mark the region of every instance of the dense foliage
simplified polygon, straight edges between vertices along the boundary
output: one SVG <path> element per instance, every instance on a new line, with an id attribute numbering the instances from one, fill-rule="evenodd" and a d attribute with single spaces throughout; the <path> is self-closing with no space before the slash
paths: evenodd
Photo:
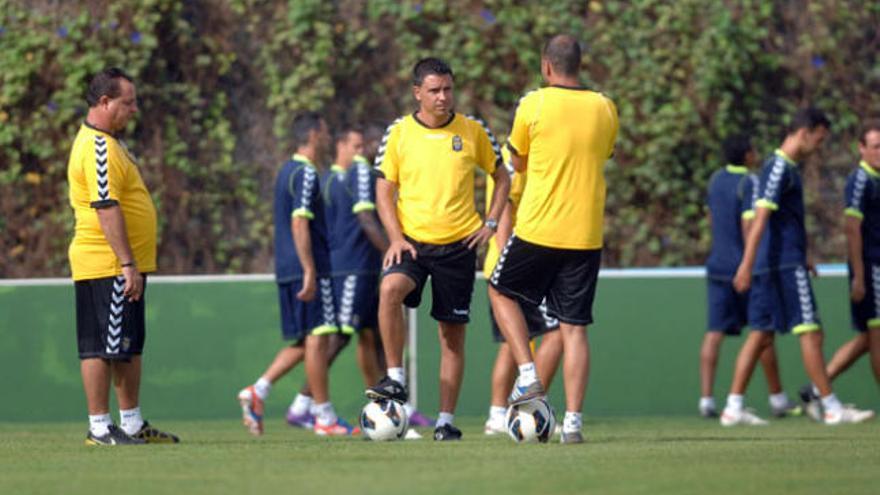
<path id="1" fill-rule="evenodd" d="M 448 59 L 456 71 L 458 110 L 484 116 L 499 136 L 506 134 L 518 96 L 540 84 L 538 66 L 541 43 L 550 33 L 572 32 L 587 42 L 584 81 L 610 95 L 619 105 L 622 128 L 615 158 L 608 166 L 607 265 L 700 264 L 709 245 L 703 197 L 707 178 L 720 163 L 719 142 L 727 133 L 753 131 L 762 152 L 769 153 L 781 138 L 787 117 L 798 107 L 811 102 L 830 112 L 835 124 L 833 140 L 805 171 L 811 232 L 819 261 L 843 259 L 840 209 L 843 179 L 855 161 L 855 131 L 859 120 L 880 106 L 879 4 L 843 0 L 785 1 L 734 0 L 517 2 L 513 0 L 473 1 L 315 0 L 77 0 L 0 0 L 0 277 L 60 275 L 67 273 L 66 249 L 73 225 L 66 194 L 66 161 L 71 141 L 86 110 L 82 95 L 90 74 L 107 65 L 123 66 L 137 78 L 141 114 L 130 130 L 129 143 L 140 157 L 144 175 L 160 210 L 160 264 L 164 273 L 267 272 L 271 264 L 271 185 L 276 167 L 291 152 L 284 132 L 293 115 L 301 109 L 322 109 L 333 126 L 352 121 L 377 129 L 413 106 L 408 83 L 410 66 L 419 58 L 432 53 Z"/>

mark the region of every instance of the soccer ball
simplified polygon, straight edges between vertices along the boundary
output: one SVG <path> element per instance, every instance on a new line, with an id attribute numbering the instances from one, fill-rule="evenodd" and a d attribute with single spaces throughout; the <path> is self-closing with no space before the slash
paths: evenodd
<path id="1" fill-rule="evenodd" d="M 505 422 L 509 436 L 518 443 L 525 442 L 533 443 L 538 442 L 544 443 L 548 442 L 554 432 L 556 423 L 554 409 L 543 399 L 537 399 L 520 404 L 511 406 L 507 410 Z"/>
<path id="2" fill-rule="evenodd" d="M 405 436 L 409 425 L 409 419 L 403 405 L 393 400 L 379 399 L 368 403 L 363 409 L 359 421 L 361 429 L 369 439 L 376 441 L 385 441 L 401 439 Z"/>

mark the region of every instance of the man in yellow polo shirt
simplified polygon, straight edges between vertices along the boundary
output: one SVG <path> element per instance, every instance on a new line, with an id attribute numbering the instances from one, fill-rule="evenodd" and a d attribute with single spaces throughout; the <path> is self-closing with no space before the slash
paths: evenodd
<path id="1" fill-rule="evenodd" d="M 480 121 L 454 112 L 452 69 L 444 62 L 434 57 L 418 61 L 413 70 L 413 93 L 420 106 L 416 112 L 398 119 L 386 130 L 375 164 L 383 176 L 377 182 L 377 209 L 390 241 L 383 263 L 383 278 L 380 285 L 379 324 L 388 367 L 387 376 L 365 392 L 370 399 L 385 398 L 405 403 L 408 397 L 403 362 L 403 350 L 406 336 L 401 306 L 418 307 L 427 277 L 431 276 L 433 304 L 431 315 L 438 321 L 441 345 L 440 410 L 434 433 L 435 440 L 459 440 L 462 434 L 452 423 L 463 374 L 464 360 L 464 332 L 468 320 L 476 266 L 476 247 L 486 242 L 494 232 L 509 191 L 510 179 L 500 160 L 498 146 L 488 128 Z M 493 176 L 497 186 L 485 224 L 476 212 L 474 198 L 474 175 L 478 167 Z"/>
<path id="2" fill-rule="evenodd" d="M 77 336 L 82 378 L 88 406 L 90 425 L 86 445 L 138 444 L 147 442 L 178 443 L 177 436 L 154 429 L 142 418 L 138 402 L 145 329 L 144 294 L 147 274 L 156 270 L 157 217 L 153 203 L 139 172 L 136 160 L 117 135 L 137 112 L 136 90 L 131 78 L 118 68 L 109 68 L 95 75 L 90 82 L 86 98 L 90 108 L 73 144 L 68 166 L 69 195 L 76 221 L 74 237 L 68 251 L 76 294 Z M 109 413 L 109 391 L 112 376 L 122 421 L 119 428 L 114 424 Z"/>
<path id="3" fill-rule="evenodd" d="M 508 143 L 514 169 L 527 174 L 527 181 L 517 215 L 514 233 L 503 250 L 490 280 L 490 298 L 494 314 L 519 366 L 519 376 L 508 402 L 516 405 L 545 395 L 529 347 L 526 323 L 518 299 L 538 305 L 546 298 L 549 316 L 558 318 L 563 339 L 566 406 L 562 437 L 562 443 L 582 443 L 581 412 L 589 366 L 589 349 L 585 328 L 592 322 L 592 308 L 601 256 L 605 196 L 604 163 L 611 156 L 618 129 L 617 111 L 611 100 L 601 94 L 581 87 L 578 76 L 582 54 L 578 43 L 572 36 L 561 35 L 551 38 L 542 53 L 541 72 L 549 87 L 530 92 L 520 100 Z"/>

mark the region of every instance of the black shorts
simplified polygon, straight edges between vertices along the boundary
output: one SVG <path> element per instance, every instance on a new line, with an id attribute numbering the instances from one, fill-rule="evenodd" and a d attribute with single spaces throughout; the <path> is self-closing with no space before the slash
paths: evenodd
<path id="1" fill-rule="evenodd" d="M 408 238 L 406 239 L 416 248 L 417 258 L 413 259 L 409 252 L 404 252 L 401 263 L 391 266 L 383 272 L 383 276 L 394 273 L 401 273 L 411 278 L 416 284 L 415 289 L 407 295 L 404 304 L 409 307 L 418 307 L 421 301 L 421 295 L 428 276 L 431 275 L 432 303 L 431 316 L 438 321 L 454 323 L 469 323 L 469 314 L 476 269 L 476 251 L 470 249 L 461 241 L 443 245 L 421 243 Z"/>
<path id="2" fill-rule="evenodd" d="M 601 249 L 591 250 L 575 250 L 554 248 L 536 245 L 520 239 L 513 234 L 503 250 L 490 279 L 491 285 L 504 295 L 536 305 L 546 298 L 547 314 L 565 323 L 575 325 L 587 325 L 593 322 L 592 309 L 601 258 Z"/>
<path id="3" fill-rule="evenodd" d="M 537 306 L 527 302 L 519 301 L 527 325 L 529 340 L 532 340 L 559 328 L 559 321 L 555 318 L 549 316 L 546 312 L 546 305 L 544 304 Z M 498 343 L 506 342 L 494 316 L 494 313 L 490 304 L 489 313 L 493 340 Z"/>
<path id="4" fill-rule="evenodd" d="M 142 354 L 145 338 L 145 309 L 146 275 L 144 275 L 144 293 L 138 301 L 132 303 L 123 296 L 125 281 L 124 276 L 119 276 L 79 281 L 75 281 L 75 289 L 78 349 L 80 359 L 97 358 L 129 361 L 133 356 Z"/>

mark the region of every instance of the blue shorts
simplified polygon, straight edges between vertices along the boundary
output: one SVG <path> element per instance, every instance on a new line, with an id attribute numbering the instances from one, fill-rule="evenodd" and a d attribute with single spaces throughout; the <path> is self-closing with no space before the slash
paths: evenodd
<path id="1" fill-rule="evenodd" d="M 753 279 L 749 302 L 749 326 L 754 330 L 798 334 L 820 330 L 821 324 L 807 269 L 801 265 L 800 267 L 771 271 L 761 274 L 756 274 Z"/>
<path id="2" fill-rule="evenodd" d="M 333 281 L 336 303 L 338 311 L 338 321 L 342 333 L 350 335 L 365 329 L 377 329 L 378 296 L 379 274 L 371 275 L 348 275 L 334 276 Z"/>
<path id="3" fill-rule="evenodd" d="M 743 294 L 736 292 L 731 281 L 708 278 L 707 283 L 708 323 L 707 330 L 711 332 L 722 332 L 727 335 L 740 335 L 743 327 L 748 323 L 748 309 L 749 293 Z"/>
<path id="4" fill-rule="evenodd" d="M 858 304 L 850 300 L 851 317 L 853 328 L 860 332 L 866 332 L 869 328 L 876 328 L 880 327 L 880 264 L 865 260 L 864 274 L 865 296 Z M 848 270 L 849 274 L 850 288 L 853 277 L 851 265 Z"/>
<path id="5" fill-rule="evenodd" d="M 318 335 L 329 334 L 338 332 L 334 302 L 332 282 L 329 277 L 319 277 L 316 296 L 313 300 L 306 302 L 300 300 L 295 296 L 302 289 L 302 279 L 284 283 L 278 283 L 282 335 L 285 340 L 291 340 L 298 344 L 304 341 L 308 335 Z"/>

